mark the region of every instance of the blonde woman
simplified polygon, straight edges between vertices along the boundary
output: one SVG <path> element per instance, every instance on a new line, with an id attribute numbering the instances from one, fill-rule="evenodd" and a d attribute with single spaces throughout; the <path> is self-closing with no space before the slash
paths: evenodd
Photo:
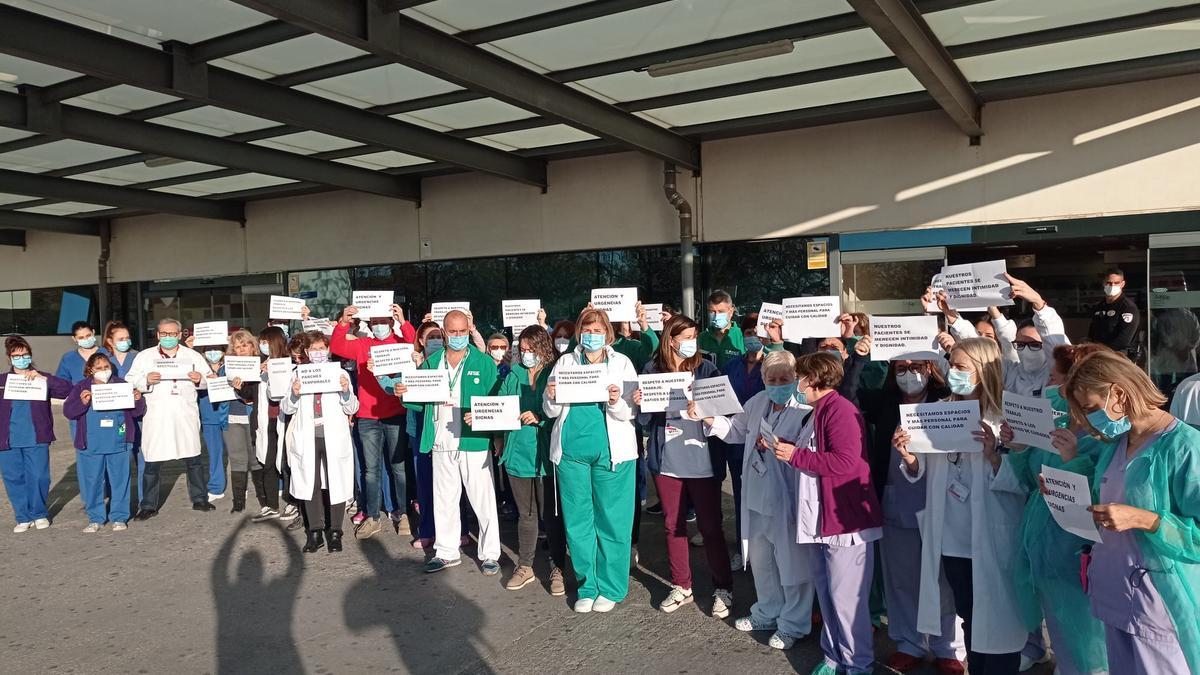
<path id="1" fill-rule="evenodd" d="M 1160 409 L 1167 401 L 1145 373 L 1120 353 L 1098 352 L 1086 356 L 1072 368 L 1063 386 L 1074 422 L 1094 436 L 1111 442 L 1101 449 L 1096 460 L 1096 480 L 1092 482 L 1094 521 L 1103 528 L 1102 543 L 1094 545 L 1086 572 L 1092 613 L 1104 624 L 1110 673 L 1182 674 L 1200 672 L 1200 621 L 1195 590 L 1200 582 L 1200 432 Z"/>
<path id="2" fill-rule="evenodd" d="M 970 338 L 958 342 L 951 354 L 947 381 L 951 391 L 950 401 L 978 401 L 981 418 L 980 429 L 973 433 L 976 442 L 953 448 L 936 448 L 934 453 L 917 455 L 909 451 L 910 434 L 900 426 L 892 438 L 905 468 L 904 476 L 914 483 L 925 477 L 926 507 L 919 516 L 922 544 L 917 630 L 928 635 L 942 635 L 940 576 L 943 572 L 951 588 L 956 614 L 962 618 L 968 653 L 968 670 L 973 674 L 1016 673 L 1028 634 L 1021 618 L 1014 589 L 1012 569 L 1026 491 L 999 447 L 998 430 L 1002 417 L 1003 374 L 1001 353 L 995 342 L 985 338 Z"/>
<path id="3" fill-rule="evenodd" d="M 240 513 L 245 510 L 247 493 L 251 475 L 263 470 L 255 455 L 251 420 L 260 382 L 244 382 L 238 377 L 231 382 L 238 396 L 228 404 L 228 423 L 222 431 L 223 442 L 228 459 L 232 497 L 232 513 Z M 242 357 L 258 356 L 258 339 L 246 329 L 239 329 L 229 336 L 228 355 Z M 258 490 L 258 482 L 256 482 L 256 491 L 260 509 L 266 506 L 266 495 Z"/>

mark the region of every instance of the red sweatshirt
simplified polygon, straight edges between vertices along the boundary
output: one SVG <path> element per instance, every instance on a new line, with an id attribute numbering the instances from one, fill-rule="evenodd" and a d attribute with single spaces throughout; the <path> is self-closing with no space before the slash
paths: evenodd
<path id="1" fill-rule="evenodd" d="M 370 346 L 403 343 L 414 343 L 416 336 L 416 331 L 410 323 L 406 321 L 401 325 L 401 336 L 393 333 L 383 340 L 379 340 L 371 336 L 350 340 L 346 339 L 350 324 L 336 323 L 331 338 L 330 349 L 335 356 L 345 359 L 353 359 L 357 364 L 358 381 L 357 386 L 360 406 L 357 417 L 369 419 L 383 419 L 403 415 L 405 411 L 399 399 L 392 393 L 383 390 L 374 376 L 366 367 L 366 363 L 370 356 Z"/>

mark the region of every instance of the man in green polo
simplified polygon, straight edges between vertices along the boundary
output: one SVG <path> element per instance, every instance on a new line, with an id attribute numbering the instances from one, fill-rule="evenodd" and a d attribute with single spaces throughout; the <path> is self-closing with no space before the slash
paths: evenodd
<path id="1" fill-rule="evenodd" d="M 698 346 L 701 352 L 713 360 L 719 369 L 723 369 L 729 361 L 745 353 L 742 331 L 735 329 L 733 318 L 735 308 L 732 297 L 724 290 L 716 290 L 707 299 L 707 326 L 698 339 Z"/>

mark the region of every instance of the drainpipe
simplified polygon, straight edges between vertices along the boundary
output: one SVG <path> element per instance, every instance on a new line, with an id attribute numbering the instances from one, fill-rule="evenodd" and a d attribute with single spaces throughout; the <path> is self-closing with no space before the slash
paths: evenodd
<path id="1" fill-rule="evenodd" d="M 100 240 L 100 255 L 98 261 L 98 289 L 97 308 L 98 326 L 102 326 L 108 321 L 108 287 L 109 271 L 108 266 L 111 250 L 111 223 L 107 220 L 99 222 Z"/>
<path id="2" fill-rule="evenodd" d="M 677 212 L 680 229 L 680 265 L 682 297 L 680 309 L 684 315 L 691 317 L 693 313 L 695 300 L 694 277 L 694 234 L 692 224 L 692 207 L 678 191 L 676 183 L 677 170 L 674 164 L 667 162 L 664 166 L 664 192 L 668 201 Z"/>

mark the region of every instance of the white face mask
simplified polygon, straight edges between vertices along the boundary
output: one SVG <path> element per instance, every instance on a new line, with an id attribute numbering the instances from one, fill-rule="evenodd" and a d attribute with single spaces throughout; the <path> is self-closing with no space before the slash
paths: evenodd
<path id="1" fill-rule="evenodd" d="M 903 373 L 896 374 L 896 381 L 898 386 L 902 392 L 908 395 L 915 395 L 925 390 L 927 382 L 926 376 L 918 372 L 911 371 Z"/>
<path id="2" fill-rule="evenodd" d="M 554 340 L 555 347 L 559 353 L 565 353 L 569 347 L 570 341 L 565 338 L 559 338 Z"/>
<path id="3" fill-rule="evenodd" d="M 1107 297 L 1115 297 L 1120 294 L 1122 289 L 1121 286 L 1108 284 L 1104 286 L 1104 292 Z"/>
<path id="4" fill-rule="evenodd" d="M 489 352 L 494 360 L 498 363 L 502 361 L 505 355 L 507 350 L 500 348 L 496 348 L 498 349 L 493 349 Z"/>
<path id="5" fill-rule="evenodd" d="M 104 383 L 108 382 L 112 375 L 112 370 L 101 370 L 93 372 L 93 377 L 97 382 Z"/>
<path id="6" fill-rule="evenodd" d="M 1028 372 L 1035 372 L 1042 368 L 1046 362 L 1045 350 L 1032 350 L 1027 348 L 1017 352 L 1021 368 Z"/>

